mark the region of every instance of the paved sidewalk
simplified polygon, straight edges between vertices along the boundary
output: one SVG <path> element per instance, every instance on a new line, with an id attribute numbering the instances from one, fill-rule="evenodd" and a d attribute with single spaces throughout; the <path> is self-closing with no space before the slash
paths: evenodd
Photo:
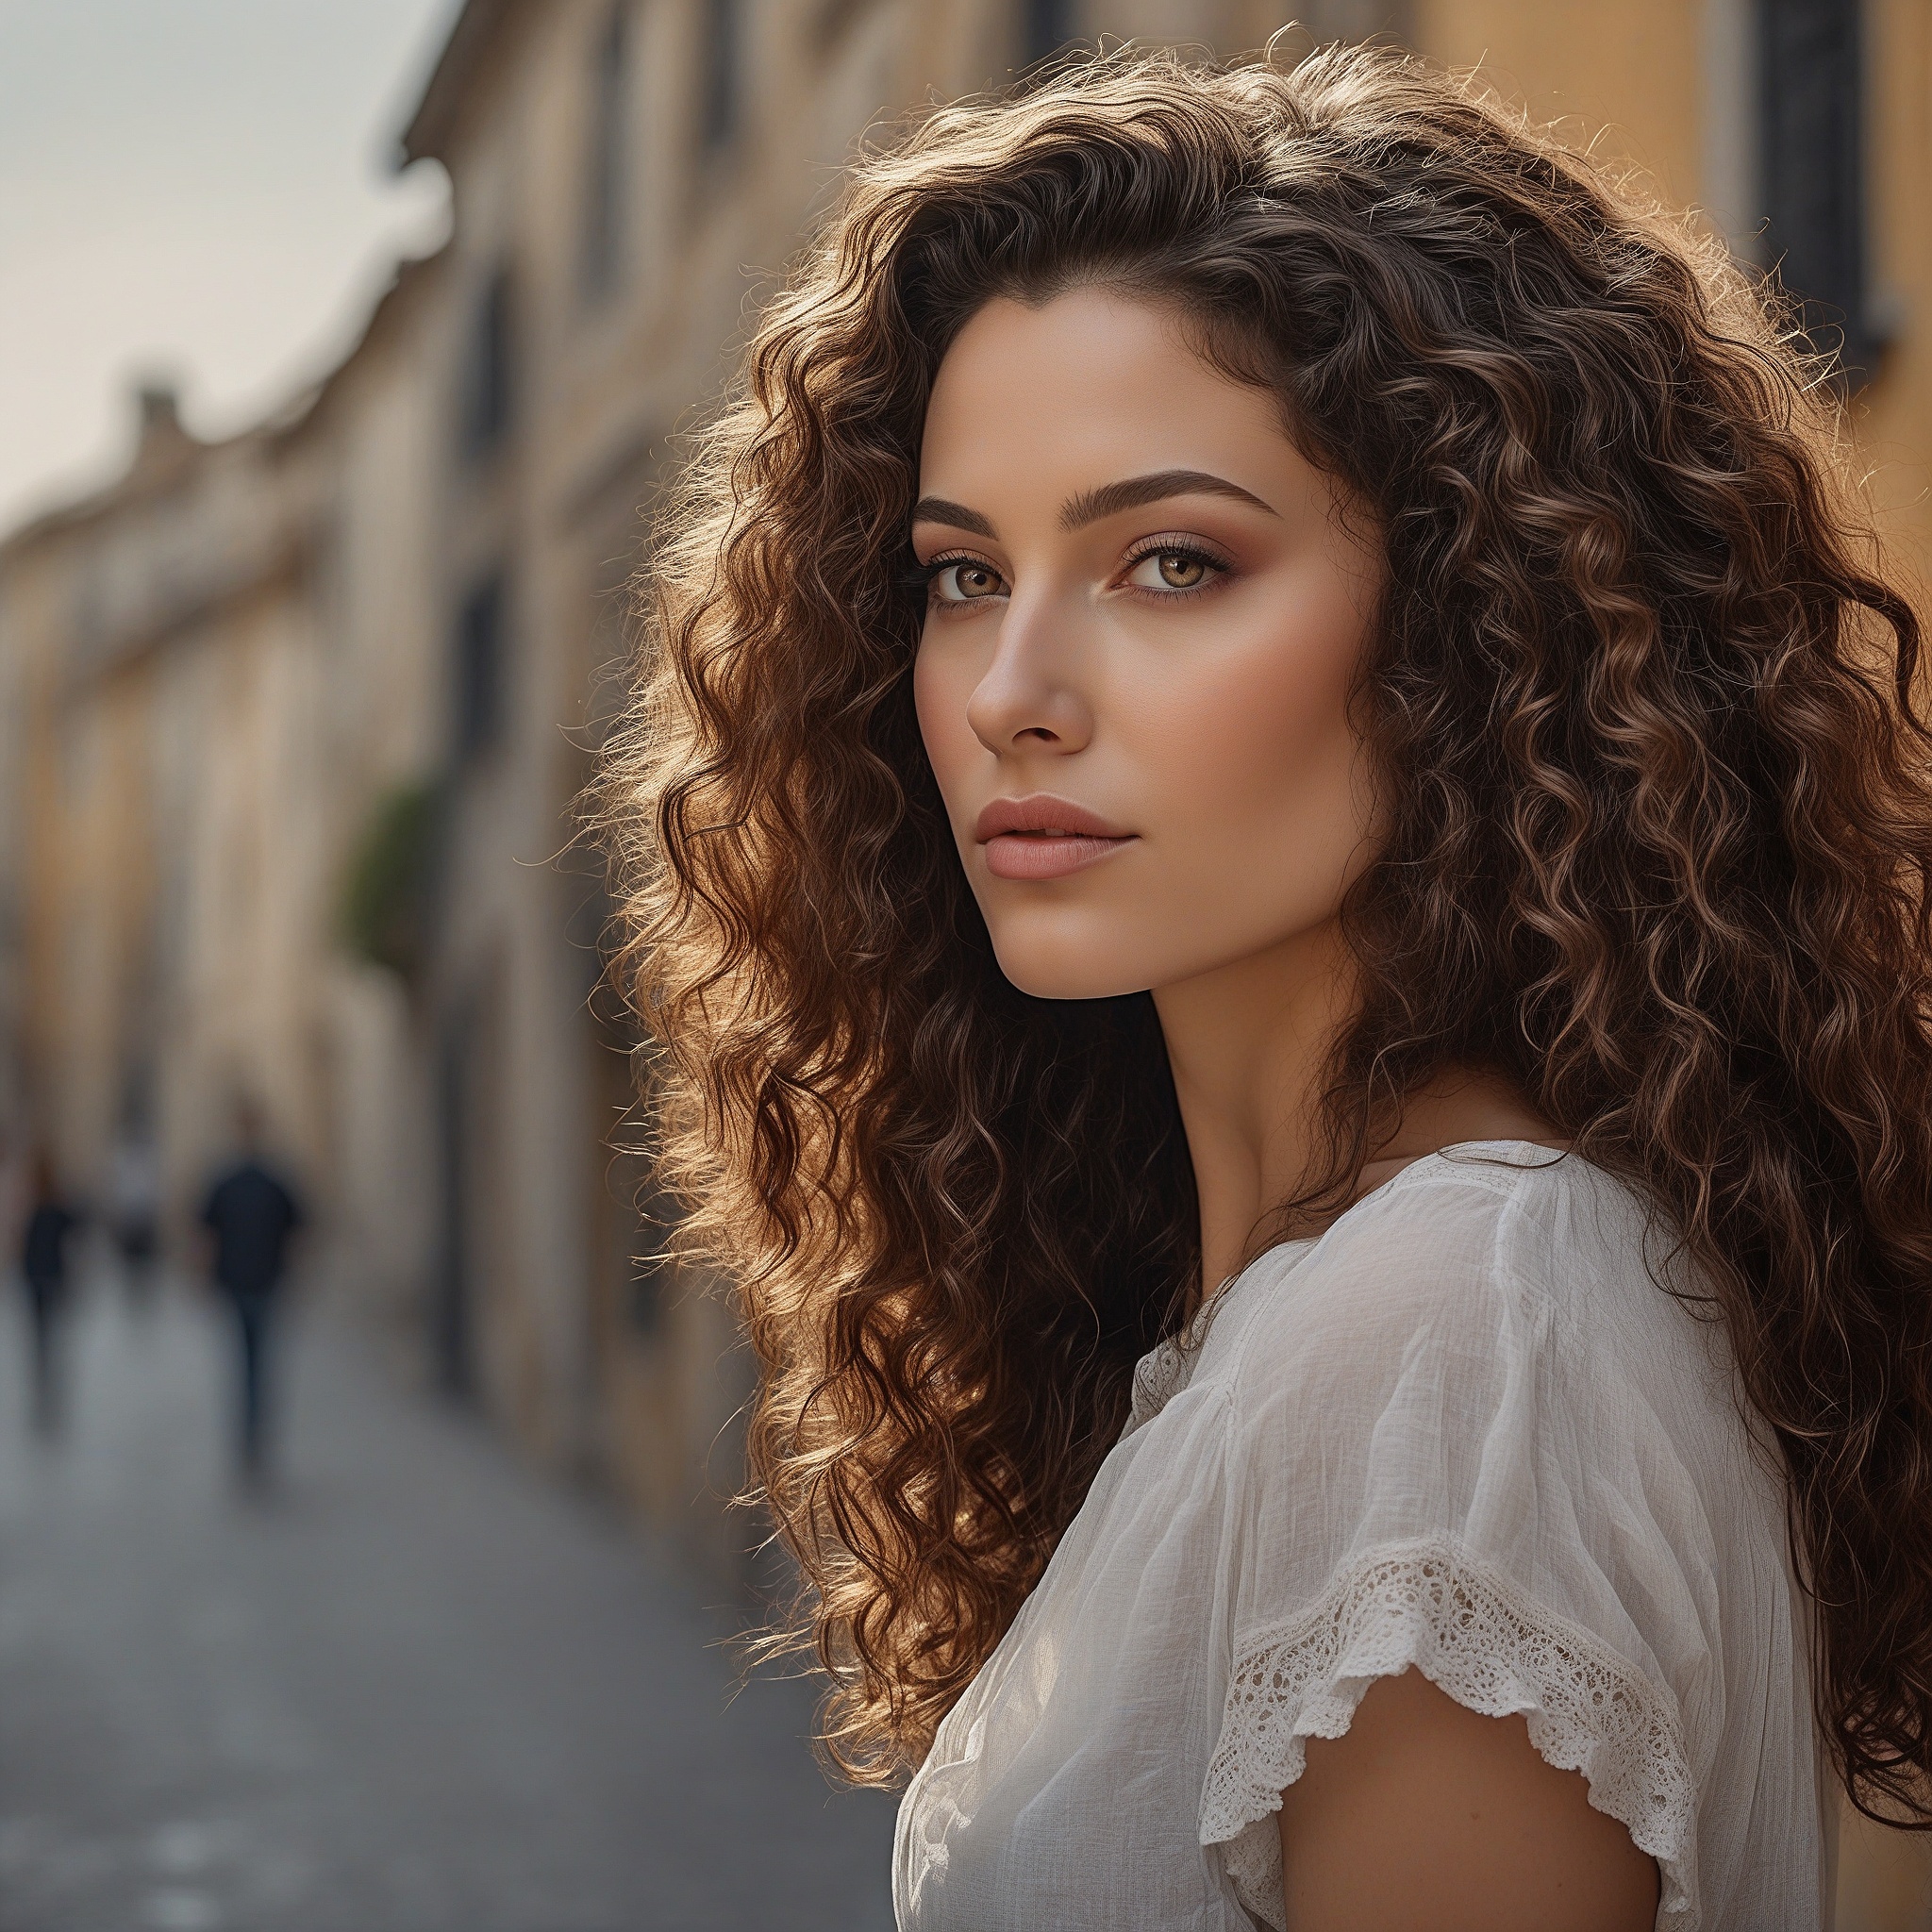
<path id="1" fill-rule="evenodd" d="M 223 1460 L 226 1360 L 209 1309 L 177 1295 L 137 1320 L 108 1282 L 92 1289 L 75 1326 L 68 1435 L 50 1446 L 28 1439 L 18 1295 L 9 1281 L 0 1317 L 0 1932 L 638 1932 L 782 1926 L 788 1932 L 880 1932 L 889 1927 L 890 1800 L 829 1790 L 804 1744 L 811 1697 L 803 1685 L 758 1681 L 731 1701 L 734 1669 L 691 1581 L 598 1506 L 526 1468 L 483 1427 L 399 1385 L 355 1333 L 312 1312 L 290 1336 L 285 1481 L 266 1498 L 238 1494 Z"/>

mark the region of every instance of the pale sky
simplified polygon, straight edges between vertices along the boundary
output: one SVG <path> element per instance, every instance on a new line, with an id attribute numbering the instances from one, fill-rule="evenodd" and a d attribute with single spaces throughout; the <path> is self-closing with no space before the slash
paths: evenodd
<path id="1" fill-rule="evenodd" d="M 150 371 L 179 381 L 188 426 L 207 436 L 237 429 L 330 366 L 352 340 L 394 256 L 435 245 L 446 223 L 446 183 L 433 163 L 398 178 L 391 170 L 395 140 L 456 8 L 456 0 L 0 0 L 0 529 L 114 475 L 129 450 L 132 383 Z"/>

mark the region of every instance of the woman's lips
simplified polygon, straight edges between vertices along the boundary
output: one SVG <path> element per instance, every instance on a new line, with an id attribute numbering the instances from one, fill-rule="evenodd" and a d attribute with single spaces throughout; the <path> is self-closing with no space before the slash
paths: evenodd
<path id="1" fill-rule="evenodd" d="M 1134 841 L 1136 835 L 1124 832 L 1085 808 L 1050 794 L 1034 794 L 1021 799 L 995 799 L 979 814 L 974 836 L 984 848 L 989 871 L 996 877 L 1020 880 L 1042 880 L 1065 876 L 1087 868 Z"/>
<path id="2" fill-rule="evenodd" d="M 1064 876 L 1091 866 L 1133 841 L 1131 838 L 1057 837 L 1036 834 L 1006 834 L 983 842 L 989 870 L 994 876 L 1008 879 L 1042 880 Z"/>

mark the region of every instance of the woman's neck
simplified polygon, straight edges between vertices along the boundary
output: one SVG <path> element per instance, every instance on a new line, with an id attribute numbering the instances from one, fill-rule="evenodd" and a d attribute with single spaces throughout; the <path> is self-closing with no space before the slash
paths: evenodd
<path id="1" fill-rule="evenodd" d="M 1312 1174 L 1320 1087 L 1332 1043 L 1353 1009 L 1357 979 L 1336 921 L 1156 993 L 1200 1202 L 1203 1291 L 1208 1293 L 1243 1265 L 1271 1217 Z M 1561 1145 L 1558 1135 L 1509 1081 L 1493 1073 L 1457 1067 L 1407 1098 L 1400 1121 L 1373 1146 L 1355 1192 L 1357 1198 L 1414 1159 L 1464 1140 L 1520 1139 Z"/>

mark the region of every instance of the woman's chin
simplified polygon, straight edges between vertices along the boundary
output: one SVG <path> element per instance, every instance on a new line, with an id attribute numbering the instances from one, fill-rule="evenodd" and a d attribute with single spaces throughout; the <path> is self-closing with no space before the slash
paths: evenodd
<path id="1" fill-rule="evenodd" d="M 1046 955 L 1028 950 L 1013 953 L 994 947 L 1003 974 L 1019 991 L 1038 999 L 1070 1001 L 1101 999 L 1147 991 L 1152 981 L 1124 969 L 1122 960 L 1094 955 L 1070 957 L 1057 950 Z"/>

